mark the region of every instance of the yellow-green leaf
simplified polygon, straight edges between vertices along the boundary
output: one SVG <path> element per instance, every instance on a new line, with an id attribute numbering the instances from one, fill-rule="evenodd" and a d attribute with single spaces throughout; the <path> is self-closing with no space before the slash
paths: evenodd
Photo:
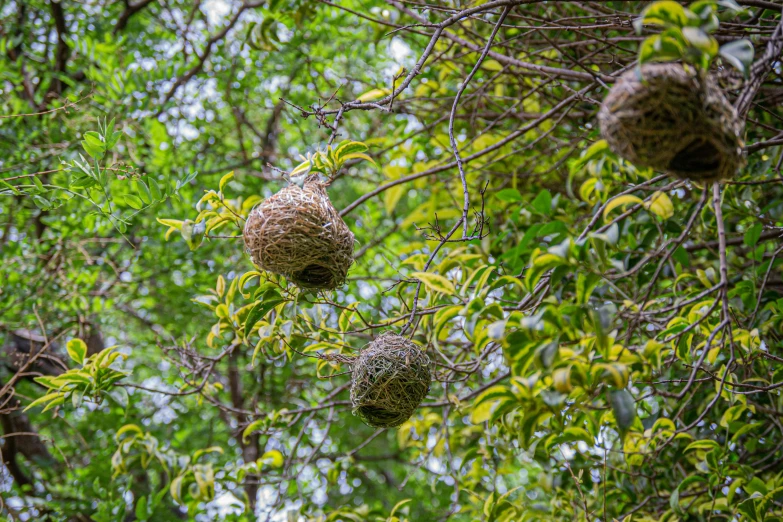
<path id="1" fill-rule="evenodd" d="M 404 192 L 406 188 L 402 185 L 397 185 L 392 187 L 384 192 L 384 206 L 386 210 L 387 214 L 392 214 Z"/>
<path id="2" fill-rule="evenodd" d="M 372 164 L 377 166 L 377 165 L 373 159 L 369 156 L 365 154 L 361 153 L 353 153 L 351 154 L 347 154 L 341 157 L 341 161 L 344 161 L 350 159 L 363 159 L 372 163 Z"/>
<path id="3" fill-rule="evenodd" d="M 280 451 L 276 450 L 271 450 L 266 452 L 265 452 L 258 462 L 259 467 L 264 464 L 267 464 L 277 468 L 281 467 L 284 463 L 284 459 L 283 455 Z"/>
<path id="4" fill-rule="evenodd" d="M 217 280 L 216 289 L 217 295 L 222 298 L 225 292 L 225 281 L 224 276 L 220 275 Z"/>
<path id="5" fill-rule="evenodd" d="M 631 195 L 624 195 L 615 198 L 609 201 L 606 205 L 604 209 L 603 214 L 605 220 L 610 212 L 616 208 L 623 206 L 626 206 L 630 204 L 640 204 L 644 201 L 638 197 Z"/>
<path id="6" fill-rule="evenodd" d="M 24 412 L 36 406 L 46 403 L 55 399 L 62 396 L 60 392 L 54 392 L 45 395 L 37 399 L 27 406 L 24 410 Z"/>
<path id="7" fill-rule="evenodd" d="M 644 204 L 645 208 L 664 219 L 668 219 L 674 214 L 673 205 L 669 197 L 664 192 L 657 191 L 652 195 L 650 201 Z"/>
<path id="8" fill-rule="evenodd" d="M 184 477 L 180 475 L 175 478 L 171 483 L 170 488 L 170 493 L 175 502 L 179 504 L 183 503 L 182 502 L 181 497 L 181 490 L 182 482 Z"/>
<path id="9" fill-rule="evenodd" d="M 219 191 L 223 191 L 224 187 L 234 176 L 234 171 L 232 171 L 222 177 L 219 182 Z"/>
<path id="10" fill-rule="evenodd" d="M 76 338 L 69 341 L 66 346 L 67 352 L 69 356 L 72 360 L 78 364 L 83 364 L 87 351 L 87 346 L 83 340 Z"/>
<path id="11" fill-rule="evenodd" d="M 126 424 L 115 433 L 115 438 L 118 442 L 124 434 L 132 431 L 140 435 L 144 433 L 138 425 L 134 424 Z"/>
<path id="12" fill-rule="evenodd" d="M 392 92 L 388 89 L 373 89 L 366 92 L 357 98 L 358 101 L 365 102 L 373 101 L 384 97 Z"/>
<path id="13" fill-rule="evenodd" d="M 424 272 L 415 272 L 410 275 L 422 282 L 430 291 L 453 295 L 457 292 L 453 284 L 447 279 L 441 275 Z"/>
<path id="14" fill-rule="evenodd" d="M 486 60 L 482 63 L 481 68 L 490 71 L 502 71 L 503 67 L 498 61 L 489 59 L 491 60 Z"/>

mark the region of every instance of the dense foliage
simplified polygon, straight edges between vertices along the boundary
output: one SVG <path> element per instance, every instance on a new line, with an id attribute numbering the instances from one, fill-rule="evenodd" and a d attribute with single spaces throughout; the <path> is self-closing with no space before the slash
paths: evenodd
<path id="1" fill-rule="evenodd" d="M 780 238 L 783 225 L 783 91 L 781 2 L 768 0 L 700 1 L 686 8 L 675 2 L 496 0 L 490 2 L 150 0 L 4 0 L 0 5 L 0 340 L 4 348 L 0 377 L 1 467 L 0 516 L 8 520 L 95 521 L 250 520 L 532 521 L 555 520 L 783 520 L 783 281 Z M 682 61 L 712 75 L 745 120 L 746 165 L 726 183 L 701 185 L 630 164 L 612 153 L 599 135 L 595 115 L 613 82 L 641 61 Z M 254 268 L 242 242 L 244 220 L 255 205 L 308 172 L 330 180 L 329 196 L 357 239 L 347 283 L 334 291 L 302 291 L 283 278 Z M 422 406 L 399 429 L 373 430 L 351 413 L 349 359 L 385 330 L 409 336 L 432 360 L 433 382 Z"/>

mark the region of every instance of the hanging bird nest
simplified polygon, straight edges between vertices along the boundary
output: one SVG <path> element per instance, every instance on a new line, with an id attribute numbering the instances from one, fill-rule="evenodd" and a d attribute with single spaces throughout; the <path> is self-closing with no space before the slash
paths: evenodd
<path id="1" fill-rule="evenodd" d="M 638 166 L 644 166 L 666 172 L 679 178 L 699 182 L 710 182 L 731 178 L 744 163 L 742 133 L 744 127 L 735 110 L 712 79 L 708 77 L 702 78 L 685 70 L 680 64 L 647 64 L 638 69 L 630 70 L 622 75 L 604 100 L 598 116 L 602 136 L 615 153 Z"/>
<path id="2" fill-rule="evenodd" d="M 307 179 L 301 188 L 297 185 L 291 184 L 255 207 L 248 217 L 244 230 L 244 242 L 253 262 L 262 269 L 284 276 L 301 288 L 312 289 L 334 289 L 344 284 L 348 270 L 353 261 L 354 236 L 331 203 L 326 192 L 326 185 L 313 176 Z"/>
<path id="3" fill-rule="evenodd" d="M 431 379 L 429 358 L 416 344 L 402 336 L 390 333 L 384 333 L 366 346 L 353 363 L 351 394 L 353 413 L 369 426 L 376 428 L 387 428 L 396 427 L 408 420 L 428 393 Z"/>

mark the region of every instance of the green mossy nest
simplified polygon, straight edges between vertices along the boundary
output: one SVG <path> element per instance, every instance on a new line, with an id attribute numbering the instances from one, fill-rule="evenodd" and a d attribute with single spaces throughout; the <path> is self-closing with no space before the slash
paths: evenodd
<path id="1" fill-rule="evenodd" d="M 604 100 L 598 116 L 602 136 L 616 154 L 638 166 L 648 167 L 671 174 L 679 178 L 697 182 L 719 181 L 733 177 L 744 164 L 742 135 L 743 125 L 736 111 L 723 94 L 716 83 L 709 77 L 702 79 L 677 64 L 646 64 L 623 74 Z"/>
<path id="2" fill-rule="evenodd" d="M 416 409 L 429 392 L 431 378 L 429 358 L 416 344 L 402 336 L 390 333 L 384 333 L 366 346 L 353 363 L 351 394 L 354 415 L 358 416 L 366 424 L 375 428 L 390 428 L 399 426 L 411 417 Z"/>
<path id="3" fill-rule="evenodd" d="M 354 236 L 331 203 L 326 191 L 326 186 L 313 177 L 305 181 L 302 187 L 292 184 L 262 202 L 251 211 L 244 228 L 244 239 L 247 250 L 254 264 L 267 271 L 282 275 L 301 288 L 310 289 L 334 289 L 343 285 L 353 259 Z"/>

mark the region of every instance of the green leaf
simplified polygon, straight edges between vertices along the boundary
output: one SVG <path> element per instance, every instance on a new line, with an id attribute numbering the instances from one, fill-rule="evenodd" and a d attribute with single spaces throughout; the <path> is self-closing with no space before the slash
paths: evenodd
<path id="1" fill-rule="evenodd" d="M 132 208 L 138 210 L 143 208 L 144 204 L 142 200 L 137 196 L 130 194 L 126 194 L 124 197 L 125 203 Z"/>
<path id="2" fill-rule="evenodd" d="M 715 0 L 717 4 L 730 10 L 734 12 L 743 12 L 747 10 L 740 5 L 734 0 Z"/>
<path id="3" fill-rule="evenodd" d="M 552 447 L 558 444 L 571 443 L 581 441 L 591 446 L 595 444 L 595 439 L 586 429 L 575 427 L 568 427 L 560 434 L 554 434 L 545 442 L 545 447 L 549 452 Z"/>
<path id="4" fill-rule="evenodd" d="M 359 142 L 348 142 L 346 143 L 340 144 L 334 152 L 334 154 L 339 160 L 343 158 L 349 154 L 366 152 L 369 148 L 366 144 Z"/>
<path id="5" fill-rule="evenodd" d="M 38 191 L 42 194 L 47 193 L 49 190 L 43 184 L 40 179 L 36 176 L 32 176 L 32 180 Z"/>
<path id="6" fill-rule="evenodd" d="M 312 166 L 312 161 L 305 161 L 293 169 L 289 174 L 290 177 L 295 177 L 306 174 L 311 170 Z"/>
<path id="7" fill-rule="evenodd" d="M 282 467 L 284 463 L 284 456 L 280 451 L 276 450 L 269 450 L 271 451 L 266 451 L 258 461 L 259 467 L 265 464 L 269 465 L 276 468 Z"/>
<path id="8" fill-rule="evenodd" d="M 81 405 L 83 400 L 84 394 L 84 390 L 76 390 L 74 391 L 73 391 L 71 396 L 72 400 L 72 404 L 74 408 L 79 408 Z"/>
<path id="9" fill-rule="evenodd" d="M 556 340 L 551 342 L 546 343 L 538 347 L 535 352 L 538 363 L 544 368 L 549 369 L 554 362 L 558 352 L 559 344 Z"/>
<path id="10" fill-rule="evenodd" d="M 230 180 L 234 178 L 234 171 L 231 171 L 222 177 L 219 182 L 219 191 L 223 192 L 223 190 L 225 186 Z"/>
<path id="11" fill-rule="evenodd" d="M 206 232 L 206 222 L 196 223 L 190 220 L 185 220 L 182 224 L 180 230 L 182 236 L 191 251 L 196 250 L 202 242 Z"/>
<path id="12" fill-rule="evenodd" d="M 184 221 L 179 220 L 167 219 L 156 218 L 159 223 L 169 226 L 169 228 L 165 234 L 165 239 L 168 240 L 172 234 L 176 231 L 181 231 L 183 224 L 184 226 Z"/>
<path id="13" fill-rule="evenodd" d="M 644 40 L 640 46 L 639 57 L 639 63 L 642 64 L 649 62 L 671 61 L 679 59 L 683 56 L 684 48 L 678 40 L 670 35 L 653 35 Z"/>
<path id="14" fill-rule="evenodd" d="M 71 180 L 70 187 L 78 189 L 89 188 L 97 184 L 97 182 L 94 178 L 87 176 L 81 176 Z"/>
<path id="15" fill-rule="evenodd" d="M 746 39 L 736 41 L 727 43 L 720 47 L 719 53 L 721 57 L 743 74 L 744 78 L 748 78 L 751 66 L 753 62 L 754 54 L 754 48 L 750 41 Z"/>
<path id="16" fill-rule="evenodd" d="M 656 25 L 683 27 L 688 23 L 688 16 L 683 6 L 674 1 L 668 0 L 655 2 L 644 11 L 640 20 L 643 25 L 649 24 Z M 638 21 L 634 24 L 637 30 L 640 30 L 641 25 L 637 25 Z"/>
<path id="17" fill-rule="evenodd" d="M 534 210 L 548 217 L 551 213 L 552 207 L 552 198 L 551 194 L 548 190 L 544 189 L 538 194 L 531 204 Z"/>
<path id="18" fill-rule="evenodd" d="M 149 515 L 147 509 L 147 496 L 141 496 L 138 500 L 136 504 L 135 511 L 135 515 L 138 520 L 142 522 L 148 520 Z"/>
<path id="19" fill-rule="evenodd" d="M 745 486 L 743 489 L 748 493 L 752 495 L 754 494 L 758 494 L 762 496 L 768 494 L 769 490 L 766 484 L 758 477 L 753 477 Z"/>
<path id="20" fill-rule="evenodd" d="M 693 27 L 686 27 L 682 29 L 682 34 L 686 41 L 692 46 L 708 55 L 711 60 L 718 52 L 719 48 L 717 40 L 699 28 Z"/>
<path id="21" fill-rule="evenodd" d="M 151 196 L 154 201 L 159 201 L 162 197 L 162 192 L 160 187 L 154 177 L 148 176 L 147 179 L 149 185 Z"/>
<path id="22" fill-rule="evenodd" d="M 742 425 L 731 437 L 732 442 L 736 442 L 740 437 L 748 433 L 761 427 L 767 425 L 763 422 L 755 422 L 751 423 L 743 424 Z"/>
<path id="23" fill-rule="evenodd" d="M 699 440 L 692 443 L 687 446 L 684 451 L 686 453 L 690 451 L 697 450 L 710 451 L 720 447 L 716 441 L 708 439 L 702 439 L 704 440 Z"/>
<path id="24" fill-rule="evenodd" d="M 180 475 L 173 480 L 170 485 L 170 493 L 175 502 L 182 505 L 181 492 L 182 484 L 184 476 Z"/>
<path id="25" fill-rule="evenodd" d="M 138 425 L 134 424 L 127 424 L 122 427 L 116 432 L 115 437 L 117 441 L 121 440 L 122 435 L 126 433 L 133 432 L 139 435 L 143 435 L 143 431 Z"/>
<path id="26" fill-rule="evenodd" d="M 727 429 L 731 423 L 737 421 L 741 416 L 748 408 L 742 404 L 738 404 L 727 409 L 722 416 L 719 425 Z"/>
<path id="27" fill-rule="evenodd" d="M 673 216 L 674 212 L 673 205 L 668 195 L 660 191 L 656 191 L 651 197 L 649 201 L 644 204 L 645 208 L 663 219 L 667 219 Z"/>
<path id="28" fill-rule="evenodd" d="M 341 161 L 345 161 L 351 159 L 362 159 L 368 161 L 377 166 L 376 162 L 369 156 L 365 154 L 361 153 L 354 153 L 345 155 L 340 158 Z"/>
<path id="29" fill-rule="evenodd" d="M 744 235 L 744 245 L 751 247 L 755 246 L 758 242 L 761 236 L 763 229 L 763 223 L 758 222 L 753 225 L 747 229 Z"/>
<path id="30" fill-rule="evenodd" d="M 624 196 L 619 196 L 612 199 L 607 203 L 603 211 L 603 217 L 605 221 L 609 213 L 616 208 L 620 207 L 624 207 L 630 204 L 642 204 L 643 200 L 638 197 L 631 195 L 622 195 Z"/>
<path id="31" fill-rule="evenodd" d="M 352 319 L 356 312 L 355 305 L 345 308 L 340 315 L 338 322 L 338 328 L 344 332 L 349 330 L 351 325 Z"/>
<path id="32" fill-rule="evenodd" d="M 286 301 L 284 299 L 274 292 L 265 295 L 263 300 L 257 303 L 250 311 L 245 321 L 244 330 L 245 340 L 249 337 L 252 330 L 256 323 L 264 317 L 265 317 L 268 312 L 281 303 Z"/>
<path id="33" fill-rule="evenodd" d="M 519 190 L 512 188 L 508 188 L 500 191 L 495 195 L 500 201 L 509 202 L 518 202 L 523 200 L 523 199 Z"/>
<path id="34" fill-rule="evenodd" d="M 423 283 L 425 287 L 434 292 L 445 293 L 443 294 L 452 295 L 456 294 L 456 290 L 453 284 L 447 279 L 441 275 L 425 272 L 415 272 L 409 275 L 417 279 Z"/>
<path id="35" fill-rule="evenodd" d="M 474 401 L 470 416 L 472 424 L 480 424 L 490 419 L 493 410 L 498 406 L 501 401 L 508 400 L 516 400 L 516 398 L 506 385 L 495 385 L 478 395 Z"/>
<path id="36" fill-rule="evenodd" d="M 392 187 L 384 192 L 383 201 L 384 199 L 384 206 L 387 214 L 391 215 L 394 211 L 400 199 L 407 189 L 401 184 Z"/>
<path id="37" fill-rule="evenodd" d="M 190 461 L 194 463 L 203 455 L 210 453 L 214 453 L 223 454 L 224 452 L 223 448 L 217 446 L 213 446 L 208 448 L 202 449 L 195 451 Z"/>
<path id="38" fill-rule="evenodd" d="M 592 144 L 584 153 L 578 162 L 578 165 L 582 166 L 586 164 L 590 161 L 604 156 L 610 152 L 608 142 L 605 140 L 601 139 Z"/>
<path id="39" fill-rule="evenodd" d="M 525 276 L 525 284 L 528 290 L 531 292 L 540 279 L 543 274 L 549 270 L 568 263 L 567 259 L 555 254 L 549 253 L 539 253 L 533 260 Z"/>
<path id="40" fill-rule="evenodd" d="M 66 346 L 67 352 L 71 359 L 78 364 L 83 364 L 85 357 L 87 353 L 87 347 L 86 343 L 82 339 L 74 338 L 68 342 Z"/>
<path id="41" fill-rule="evenodd" d="M 103 155 L 106 153 L 102 143 L 101 146 L 97 146 L 91 143 L 85 139 L 82 143 L 82 147 L 87 154 L 92 158 L 99 159 L 103 158 Z"/>
<path id="42" fill-rule="evenodd" d="M 46 198 L 37 195 L 33 195 L 32 198 L 35 205 L 39 208 L 43 210 L 49 210 L 52 206 L 51 202 Z"/>
<path id="43" fill-rule="evenodd" d="M 382 98 L 386 96 L 392 92 L 388 89 L 372 89 L 372 90 L 365 92 L 356 99 L 361 102 L 367 102 L 377 100 Z"/>
<path id="44" fill-rule="evenodd" d="M 4 180 L 0 180 L 0 187 L 6 187 L 4 188 L 9 189 L 15 194 L 19 194 L 19 192 L 17 188 L 5 181 Z"/>
<path id="45" fill-rule="evenodd" d="M 633 424 L 637 414 L 634 400 L 632 396 L 628 391 L 624 390 L 609 390 L 609 401 L 611 406 L 619 429 L 621 433 L 625 433 Z"/>
<path id="46" fill-rule="evenodd" d="M 404 505 L 414 499 L 405 499 L 400 501 L 394 506 L 389 514 L 389 518 L 393 517 L 397 511 L 399 509 Z"/>
<path id="47" fill-rule="evenodd" d="M 266 418 L 261 418 L 256 420 L 251 423 L 243 430 L 242 437 L 243 442 L 246 444 L 249 442 L 249 435 L 255 431 L 263 427 L 267 420 Z"/>
<path id="48" fill-rule="evenodd" d="M 106 149 L 109 150 L 113 148 L 117 143 L 122 136 L 122 131 L 114 131 L 108 139 L 106 145 Z"/>
<path id="49" fill-rule="evenodd" d="M 670 506 L 674 511 L 680 515 L 685 515 L 679 504 L 680 492 L 684 490 L 691 484 L 697 482 L 706 482 L 706 479 L 700 476 L 690 476 L 685 478 L 671 494 L 670 499 Z"/>
<path id="50" fill-rule="evenodd" d="M 102 150 L 105 149 L 105 145 L 101 138 L 99 134 L 93 131 L 85 132 L 84 138 L 86 142 L 95 147 Z"/>
<path id="51" fill-rule="evenodd" d="M 54 392 L 45 395 L 37 399 L 27 406 L 23 411 L 27 411 L 36 406 L 47 403 L 58 399 L 62 399 L 62 393 L 58 392 Z"/>
<path id="52" fill-rule="evenodd" d="M 152 197 L 149 189 L 145 183 L 141 179 L 137 179 L 135 183 L 137 192 L 144 203 L 148 204 L 152 202 Z"/>

